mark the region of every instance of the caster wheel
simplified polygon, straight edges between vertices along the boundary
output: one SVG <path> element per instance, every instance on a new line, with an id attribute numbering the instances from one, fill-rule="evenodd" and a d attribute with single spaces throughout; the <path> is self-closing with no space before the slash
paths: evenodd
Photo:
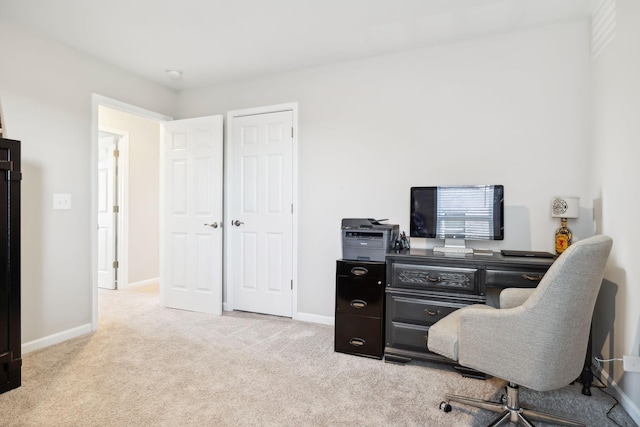
<path id="1" fill-rule="evenodd" d="M 439 409 L 446 413 L 450 412 L 452 409 L 451 405 L 447 402 L 446 401 L 442 401 L 439 406 Z"/>

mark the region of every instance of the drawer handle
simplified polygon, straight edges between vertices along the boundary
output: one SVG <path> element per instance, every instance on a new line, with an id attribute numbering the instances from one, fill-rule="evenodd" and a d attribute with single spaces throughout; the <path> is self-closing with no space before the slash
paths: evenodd
<path id="1" fill-rule="evenodd" d="M 364 346 L 366 342 L 364 339 L 360 338 L 352 338 L 349 342 L 349 344 L 358 347 Z"/>
<path id="2" fill-rule="evenodd" d="M 540 275 L 536 277 L 527 275 L 528 274 L 522 274 L 521 277 L 527 280 L 532 281 L 540 281 L 543 277 L 544 276 Z"/>
<path id="3" fill-rule="evenodd" d="M 364 308 L 367 306 L 367 302 L 362 300 L 357 299 L 353 299 L 355 300 L 350 301 L 350 306 L 358 309 L 363 308 Z"/>
<path id="4" fill-rule="evenodd" d="M 440 310 L 436 310 L 435 312 L 428 309 L 424 309 L 425 314 L 426 314 L 430 316 L 439 316 L 440 314 Z"/>
<path id="5" fill-rule="evenodd" d="M 440 282 L 442 280 L 439 276 L 435 278 L 428 276 L 426 276 L 426 279 L 431 282 Z"/>
<path id="6" fill-rule="evenodd" d="M 356 276 L 363 276 L 367 274 L 368 274 L 368 270 L 366 268 L 362 267 L 354 267 L 351 269 L 351 273 Z"/>

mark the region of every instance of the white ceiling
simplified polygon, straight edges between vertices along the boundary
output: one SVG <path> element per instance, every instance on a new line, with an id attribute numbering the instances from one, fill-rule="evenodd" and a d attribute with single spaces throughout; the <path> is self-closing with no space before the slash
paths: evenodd
<path id="1" fill-rule="evenodd" d="M 211 86 L 263 75 L 449 42 L 573 19 L 586 19 L 592 10 L 593 0 L 148 0 L 0 0 L 0 18 L 4 19 L 150 80 L 177 90 Z M 172 80 L 166 73 L 167 69 L 182 71 L 182 79 Z"/>

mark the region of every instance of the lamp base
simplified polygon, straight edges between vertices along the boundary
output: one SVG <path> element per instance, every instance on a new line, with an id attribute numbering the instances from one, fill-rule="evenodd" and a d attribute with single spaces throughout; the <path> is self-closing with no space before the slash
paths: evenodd
<path id="1" fill-rule="evenodd" d="M 559 255 L 567 249 L 571 244 L 572 239 L 572 235 L 571 231 L 567 227 L 567 218 L 561 218 L 561 226 L 556 230 L 555 237 L 555 246 L 556 254 Z"/>

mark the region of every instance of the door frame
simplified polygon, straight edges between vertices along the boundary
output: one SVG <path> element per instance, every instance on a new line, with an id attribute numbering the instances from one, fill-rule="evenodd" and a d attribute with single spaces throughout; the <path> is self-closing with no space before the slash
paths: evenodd
<path id="1" fill-rule="evenodd" d="M 292 288 L 292 319 L 299 320 L 297 307 L 298 275 L 298 164 L 298 136 L 299 132 L 298 119 L 298 102 L 280 104 L 230 111 L 226 115 L 224 146 L 224 189 L 223 193 L 224 215 L 224 223 L 223 232 L 225 256 L 223 262 L 223 287 L 224 291 L 223 298 L 223 310 L 228 311 L 233 311 L 233 285 L 230 280 L 231 260 L 228 254 L 229 243 L 231 239 L 231 206 L 230 199 L 232 195 L 232 173 L 229 166 L 232 160 L 232 153 L 231 146 L 233 139 L 233 122 L 235 118 L 254 115 L 291 111 L 292 115 L 293 136 L 292 141 L 292 201 L 293 205 L 292 224 L 292 277 L 293 281 Z"/>
<path id="2" fill-rule="evenodd" d="M 129 132 L 105 126 L 101 126 L 98 122 L 99 133 L 104 132 L 119 137 L 118 146 L 119 153 L 117 182 L 118 190 L 117 192 L 118 198 L 116 202 L 119 207 L 117 226 L 117 232 L 115 245 L 117 246 L 118 262 L 119 262 L 116 289 L 122 289 L 128 286 L 128 231 L 129 227 L 128 220 L 128 196 L 129 136 Z"/>
<path id="3" fill-rule="evenodd" d="M 98 154 L 99 120 L 99 105 L 105 106 L 138 116 L 159 122 L 160 123 L 173 120 L 172 117 L 158 113 L 120 101 L 97 94 L 93 93 L 91 96 L 91 112 L 90 165 L 91 203 L 90 211 L 89 232 L 91 248 L 91 269 L 90 292 L 92 300 L 92 331 L 96 331 L 98 327 L 98 288 L 97 284 L 98 280 L 97 273 L 98 258 L 97 223 L 97 210 L 98 196 L 97 192 L 98 172 L 97 164 Z M 164 191 L 161 183 L 160 192 Z"/>

